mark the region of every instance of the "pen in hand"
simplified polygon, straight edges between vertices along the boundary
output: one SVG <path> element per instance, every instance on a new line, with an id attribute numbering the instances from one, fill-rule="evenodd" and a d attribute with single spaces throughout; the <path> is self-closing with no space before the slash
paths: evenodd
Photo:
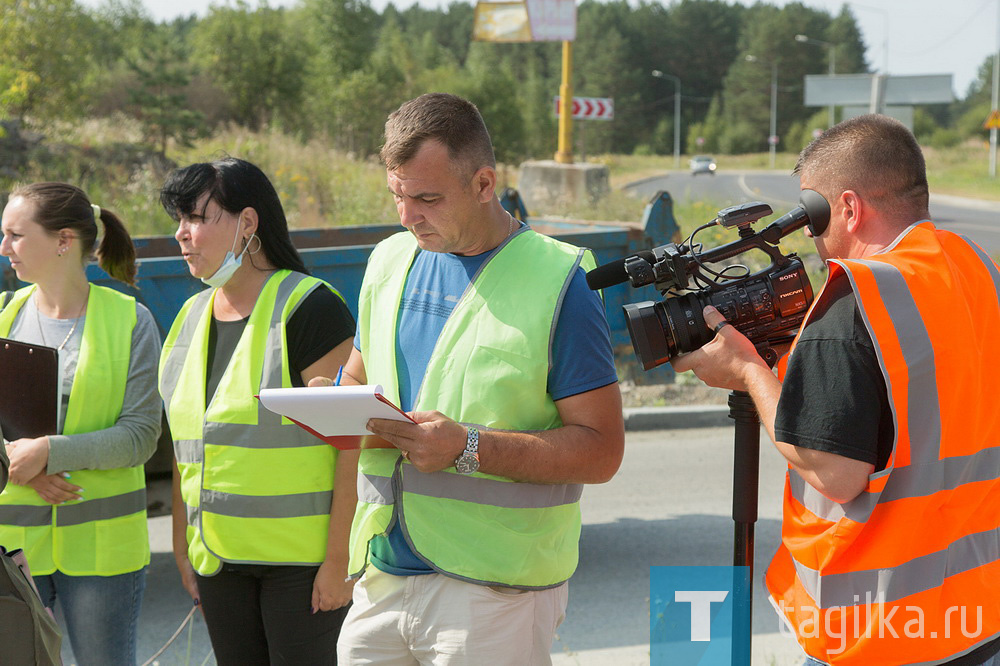
<path id="1" fill-rule="evenodd" d="M 333 385 L 338 387 L 341 383 L 342 376 L 343 372 L 343 367 L 342 364 L 339 368 Z"/>

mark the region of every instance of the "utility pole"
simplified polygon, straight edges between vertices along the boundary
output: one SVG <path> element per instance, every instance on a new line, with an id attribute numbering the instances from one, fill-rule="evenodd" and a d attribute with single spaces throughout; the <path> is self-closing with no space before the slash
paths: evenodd
<path id="1" fill-rule="evenodd" d="M 774 170 L 776 161 L 776 147 L 778 140 L 776 127 L 777 115 L 777 63 L 772 61 L 771 101 L 770 106 L 770 135 L 768 139 L 770 146 L 770 168 Z"/>
<path id="2" fill-rule="evenodd" d="M 997 36 L 997 50 L 994 54 L 992 85 L 992 110 L 995 115 L 998 108 L 998 100 L 1000 100 L 1000 0 L 998 0 Z M 996 127 L 991 127 L 990 132 L 990 149 L 989 172 L 990 178 L 996 178 L 997 156 L 997 145 L 998 131 Z"/>
<path id="3" fill-rule="evenodd" d="M 681 82 L 678 76 L 666 74 L 659 70 L 653 70 L 651 74 L 657 78 L 664 78 L 671 79 L 675 86 L 674 107 L 674 147 L 674 165 L 675 169 L 680 167 L 680 129 L 681 91 Z"/>
<path id="4" fill-rule="evenodd" d="M 776 162 L 776 147 L 778 140 L 776 127 L 777 117 L 777 61 L 771 61 L 771 85 L 770 108 L 770 133 L 768 137 L 769 149 L 770 168 L 774 170 Z M 748 62 L 758 62 L 766 64 L 754 55 L 746 55 L 744 59 Z"/>
<path id="5" fill-rule="evenodd" d="M 803 34 L 798 34 L 793 38 L 800 43 L 810 43 L 828 47 L 828 70 L 829 76 L 833 77 L 836 72 L 836 68 L 835 64 L 836 58 L 836 45 L 830 42 L 811 38 Z M 828 124 L 831 128 L 835 123 L 835 104 L 830 104 L 828 108 Z"/>
<path id="6" fill-rule="evenodd" d="M 573 93 L 571 80 L 572 62 L 572 41 L 562 41 L 562 82 L 560 88 L 560 109 L 557 151 L 555 155 L 555 162 L 562 164 L 573 164 L 572 135 Z"/>

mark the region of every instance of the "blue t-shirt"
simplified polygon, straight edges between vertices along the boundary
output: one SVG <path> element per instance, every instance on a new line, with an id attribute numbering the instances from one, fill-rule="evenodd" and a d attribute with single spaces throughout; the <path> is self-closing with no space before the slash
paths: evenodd
<path id="1" fill-rule="evenodd" d="M 434 347 L 446 321 L 475 276 L 495 250 L 475 256 L 460 256 L 448 253 L 418 252 L 408 275 L 401 302 L 396 334 L 396 354 L 401 407 L 405 412 L 412 409 Z M 553 364 L 548 376 L 547 391 L 555 401 L 614 383 L 617 379 L 603 303 L 598 295 L 587 287 L 583 269 L 578 269 L 570 283 L 559 314 L 553 346 Z M 370 543 L 371 562 L 379 569 L 393 575 L 414 575 L 432 573 L 432 569 L 411 550 L 397 522 L 385 537 L 377 536 Z M 525 282 L 525 298 L 530 298 L 530 267 L 525 266 L 523 275 L 511 277 Z M 360 337 L 356 335 L 354 344 L 360 351 Z"/>

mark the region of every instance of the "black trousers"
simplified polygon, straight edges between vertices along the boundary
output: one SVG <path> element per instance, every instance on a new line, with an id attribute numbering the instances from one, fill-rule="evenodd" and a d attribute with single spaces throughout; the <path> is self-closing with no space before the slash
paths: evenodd
<path id="1" fill-rule="evenodd" d="M 336 646 L 341 626 L 349 606 L 333 611 L 311 613 L 311 599 L 313 583 L 318 567 L 224 564 L 222 570 L 214 576 L 197 576 L 201 603 L 218 666 L 336 665 L 337 661 Z"/>

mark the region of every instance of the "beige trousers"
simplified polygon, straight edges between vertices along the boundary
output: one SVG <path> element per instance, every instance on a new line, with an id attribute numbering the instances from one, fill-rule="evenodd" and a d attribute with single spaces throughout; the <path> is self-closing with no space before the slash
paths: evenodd
<path id="1" fill-rule="evenodd" d="M 352 606 L 344 622 L 338 643 L 338 662 L 340 666 L 375 664 L 383 666 L 411 666 L 415 664 L 495 666 L 551 665 L 550 652 L 556 628 L 563 621 L 568 600 L 568 584 L 541 591 L 526 591 L 467 583 L 438 574 L 414 576 L 393 576 L 370 565 L 354 589 Z"/>

